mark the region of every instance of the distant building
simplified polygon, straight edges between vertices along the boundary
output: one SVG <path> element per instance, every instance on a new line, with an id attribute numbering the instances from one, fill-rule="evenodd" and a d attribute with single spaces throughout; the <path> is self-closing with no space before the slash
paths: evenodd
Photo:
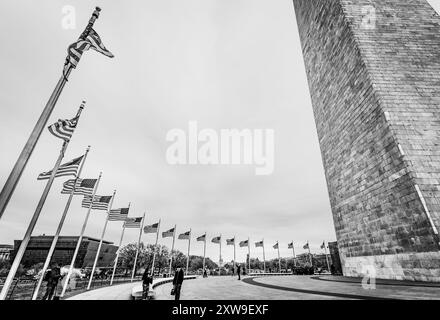
<path id="1" fill-rule="evenodd" d="M 44 263 L 53 239 L 53 236 L 44 236 L 36 236 L 31 238 L 21 262 L 24 267 L 29 267 L 38 263 Z M 58 239 L 54 254 L 50 263 L 59 263 L 63 265 L 70 265 L 79 237 L 77 236 L 60 236 Z M 81 268 L 90 267 L 93 265 L 99 243 L 99 239 L 88 237 L 83 237 L 75 263 L 75 268 Z M 118 247 L 107 241 L 103 241 L 98 259 L 97 266 L 100 267 L 105 267 L 112 266 L 115 258 Z M 13 260 L 21 243 L 21 240 L 14 240 L 14 248 L 9 259 Z"/>
<path id="2" fill-rule="evenodd" d="M 10 260 L 11 251 L 13 250 L 14 246 L 12 245 L 0 244 L 0 261 Z"/>

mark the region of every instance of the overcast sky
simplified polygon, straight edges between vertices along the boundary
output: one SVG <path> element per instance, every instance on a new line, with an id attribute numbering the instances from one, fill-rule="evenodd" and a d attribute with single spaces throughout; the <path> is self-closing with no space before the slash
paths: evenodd
<path id="1" fill-rule="evenodd" d="M 0 53 L 0 148 L 1 152 L 0 185 L 4 184 L 13 166 L 61 73 L 68 45 L 76 40 L 86 24 L 96 4 L 103 8 L 95 27 L 105 45 L 116 56 L 113 60 L 94 52 L 86 52 L 61 96 L 49 122 L 72 117 L 83 99 L 87 100 L 87 105 L 65 157 L 66 161 L 81 155 L 90 143 L 92 147 L 82 177 L 94 178 L 104 171 L 98 194 L 109 195 L 117 189 L 114 207 L 126 206 L 131 201 L 131 216 L 140 216 L 146 211 L 146 224 L 162 219 L 162 231 L 177 224 L 177 233 L 193 230 L 192 254 L 203 255 L 203 244 L 194 239 L 206 231 L 209 239 L 220 234 L 225 238 L 236 236 L 238 241 L 251 238 L 251 255 L 262 258 L 262 250 L 253 243 L 265 238 L 267 259 L 275 258 L 277 254 L 272 245 L 279 240 L 281 256 L 292 256 L 286 245 L 293 239 L 297 253 L 305 252 L 301 247 L 309 240 L 313 252 L 320 252 L 319 244 L 336 239 L 294 12 L 291 0 L 210 0 L 68 1 L 2 0 L 0 4 L 0 39 L 3 44 Z M 226 129 L 275 129 L 275 172 L 269 176 L 256 176 L 253 166 L 172 166 L 166 163 L 165 153 L 170 144 L 165 138 L 168 131 L 177 128 L 187 131 L 188 121 L 198 121 L 199 128 Z M 9 244 L 23 236 L 46 183 L 35 179 L 39 173 L 52 168 L 62 143 L 45 130 L 0 222 L 0 242 Z M 63 178 L 58 178 L 54 184 L 33 235 L 54 233 L 68 196 L 60 194 Z M 75 197 L 61 235 L 78 235 L 86 212 L 80 205 L 81 197 Z M 86 231 L 86 236 L 99 237 L 105 220 L 103 211 L 94 211 Z M 71 4 L 76 10 L 76 31 L 62 28 L 62 7 Z M 118 243 L 122 223 L 111 221 L 104 239 Z M 218 245 L 208 242 L 207 255 L 218 262 Z M 223 260 L 231 261 L 233 250 L 222 243 Z M 137 241 L 136 229 L 126 232 L 124 243 Z M 244 261 L 247 248 L 237 248 L 237 260 Z M 186 241 L 176 240 L 176 247 L 186 253 Z M 143 242 L 154 242 L 154 235 L 143 235 Z M 430 0 L 435 9 L 440 10 L 440 0 Z M 162 244 L 171 245 L 171 238 L 159 239 Z"/>

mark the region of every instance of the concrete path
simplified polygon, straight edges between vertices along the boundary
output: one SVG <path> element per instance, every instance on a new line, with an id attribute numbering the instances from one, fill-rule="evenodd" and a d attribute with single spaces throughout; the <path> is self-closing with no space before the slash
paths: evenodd
<path id="1" fill-rule="evenodd" d="M 326 277 L 306 276 L 280 276 L 272 277 L 249 277 L 239 282 L 235 277 L 211 277 L 207 279 L 200 278 L 186 282 L 182 285 L 181 300 L 257 300 L 261 299 L 274 300 L 296 300 L 323 299 L 327 300 L 342 299 L 356 300 L 361 299 L 440 299 L 440 287 L 436 286 L 428 287 L 415 286 L 410 284 L 401 283 L 392 285 L 386 284 L 377 284 L 375 290 L 367 290 L 362 287 L 361 283 L 357 282 L 324 281 Z M 156 288 L 156 299 L 161 300 L 167 300 L 175 298 L 170 296 L 171 284 L 167 284 Z"/>
<path id="2" fill-rule="evenodd" d="M 371 299 L 440 299 L 440 286 L 436 285 L 413 284 L 406 282 L 384 282 L 378 281 L 374 290 L 367 290 L 363 288 L 360 282 L 352 279 L 323 276 L 290 276 L 244 277 L 241 282 L 235 277 L 228 276 L 201 278 L 183 281 L 181 300 L 310 300 Z M 140 282 L 133 282 L 94 290 L 82 293 L 72 297 L 67 300 L 129 300 L 133 287 L 140 285 Z M 170 295 L 172 284 L 168 283 L 155 287 L 156 300 L 171 300 L 175 298 Z"/>
<path id="3" fill-rule="evenodd" d="M 67 300 L 130 300 L 131 296 L 132 288 L 135 286 L 142 284 L 142 282 L 133 282 L 129 283 L 114 285 L 110 287 L 106 287 L 85 292 L 78 294 L 66 299 Z"/>

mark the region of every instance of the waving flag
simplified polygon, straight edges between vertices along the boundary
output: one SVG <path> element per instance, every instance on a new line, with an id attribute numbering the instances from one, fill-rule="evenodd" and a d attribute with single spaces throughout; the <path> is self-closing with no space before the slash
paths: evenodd
<path id="1" fill-rule="evenodd" d="M 94 29 L 91 29 L 89 34 L 85 40 L 80 39 L 76 42 L 72 44 L 68 47 L 68 54 L 65 65 L 64 74 L 70 66 L 76 68 L 77 65 L 81 58 L 83 53 L 88 50 L 92 49 L 105 55 L 111 58 L 115 57 L 110 51 L 106 49 L 101 40 L 99 36 Z"/>
<path id="2" fill-rule="evenodd" d="M 178 239 L 185 240 L 189 240 L 190 238 L 190 231 L 183 233 L 178 236 Z"/>
<path id="3" fill-rule="evenodd" d="M 235 243 L 235 238 L 230 238 L 232 239 L 226 239 L 226 244 L 229 245 L 234 245 Z"/>
<path id="4" fill-rule="evenodd" d="M 143 217 L 134 217 L 128 218 L 128 216 L 124 223 L 124 228 L 140 228 Z"/>
<path id="5" fill-rule="evenodd" d="M 162 233 L 162 237 L 164 238 L 168 237 L 172 237 L 174 236 L 175 228 L 173 228 L 167 231 L 163 232 Z"/>
<path id="6" fill-rule="evenodd" d="M 92 196 L 84 196 L 82 203 L 82 207 L 85 208 L 89 208 L 91 202 L 92 204 L 92 209 L 97 210 L 108 210 L 108 207 L 110 202 L 112 198 L 112 196 L 103 196 L 95 195 L 95 196 L 92 203 Z"/>
<path id="7" fill-rule="evenodd" d="M 120 208 L 118 209 L 111 209 L 109 214 L 108 219 L 110 221 L 124 221 L 127 219 L 129 211 L 129 208 Z"/>
<path id="8" fill-rule="evenodd" d="M 288 249 L 293 249 L 293 242 L 292 242 L 288 244 Z"/>
<path id="9" fill-rule="evenodd" d="M 76 185 L 75 183 L 75 179 L 71 179 L 63 183 L 63 188 L 61 192 L 63 194 L 70 194 L 75 186 L 74 194 L 77 195 L 92 195 L 97 179 L 76 179 Z"/>
<path id="10" fill-rule="evenodd" d="M 203 235 L 196 238 L 198 239 L 195 240 L 200 241 L 206 241 L 206 234 Z"/>
<path id="11" fill-rule="evenodd" d="M 71 175 L 76 176 L 79 167 L 83 158 L 83 156 L 76 158 L 60 166 L 57 171 L 55 175 L 55 177 L 67 176 Z M 38 177 L 37 180 L 49 180 L 52 173 L 52 170 L 50 171 L 41 173 Z"/>
<path id="12" fill-rule="evenodd" d="M 325 241 L 324 241 L 321 246 L 321 249 L 325 249 Z"/>
<path id="13" fill-rule="evenodd" d="M 218 243 L 217 244 L 221 242 L 221 236 L 219 236 L 212 239 L 213 244 L 214 243 Z"/>
<path id="14" fill-rule="evenodd" d="M 306 243 L 303 247 L 303 249 L 309 249 L 309 243 Z"/>
<path id="15" fill-rule="evenodd" d="M 256 242 L 255 245 L 255 247 L 263 247 L 264 245 L 263 241 L 259 241 L 261 242 Z"/>
<path id="16" fill-rule="evenodd" d="M 144 227 L 144 233 L 148 234 L 149 233 L 157 233 L 159 227 L 159 223 L 154 223 L 156 224 L 149 225 Z"/>
<path id="17" fill-rule="evenodd" d="M 274 249 L 278 249 L 279 247 L 278 241 L 273 247 Z"/>
<path id="18" fill-rule="evenodd" d="M 55 123 L 49 126 L 48 128 L 49 132 L 53 134 L 54 136 L 64 140 L 64 141 L 68 142 L 72 136 L 75 128 L 76 128 L 78 121 L 79 117 L 76 117 L 70 120 L 64 120 L 60 119 Z"/>
<path id="19" fill-rule="evenodd" d="M 243 241 L 242 240 L 239 244 L 240 247 L 245 247 L 249 246 L 249 241 L 247 240 Z"/>

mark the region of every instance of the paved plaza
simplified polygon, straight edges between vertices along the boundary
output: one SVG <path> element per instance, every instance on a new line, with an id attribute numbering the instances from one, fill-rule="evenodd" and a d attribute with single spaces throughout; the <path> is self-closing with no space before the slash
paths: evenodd
<path id="1" fill-rule="evenodd" d="M 378 280 L 374 290 L 367 290 L 362 287 L 359 279 L 327 276 L 280 276 L 258 277 L 245 277 L 240 281 L 235 277 L 224 276 L 220 277 L 213 276 L 208 278 L 198 278 L 194 280 L 186 280 L 182 285 L 181 300 L 310 300 L 371 299 L 406 299 L 410 300 L 423 299 L 440 299 L 440 284 L 416 283 L 393 281 L 384 281 Z M 135 282 L 94 290 L 73 296 L 69 300 L 126 300 L 130 298 L 132 288 L 141 283 Z M 174 298 L 170 293 L 173 284 L 168 283 L 155 288 L 156 300 L 170 300 Z"/>

